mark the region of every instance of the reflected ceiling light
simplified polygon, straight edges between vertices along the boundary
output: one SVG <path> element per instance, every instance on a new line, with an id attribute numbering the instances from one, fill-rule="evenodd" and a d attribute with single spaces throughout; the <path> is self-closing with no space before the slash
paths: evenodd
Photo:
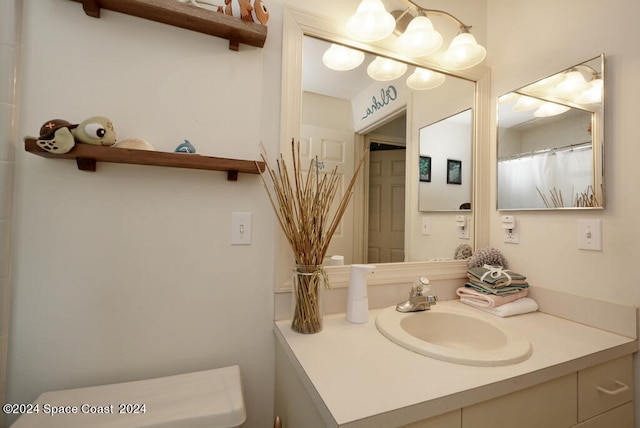
<path id="1" fill-rule="evenodd" d="M 446 78 L 444 74 L 436 72 L 423 68 L 417 67 L 414 72 L 407 80 L 407 86 L 415 90 L 426 90 L 435 88 L 443 84 Z"/>
<path id="2" fill-rule="evenodd" d="M 325 51 L 322 58 L 324 65 L 333 70 L 342 71 L 352 70 L 360 65 L 364 60 L 364 52 L 335 44 L 331 44 L 330 48 Z"/>
<path id="3" fill-rule="evenodd" d="M 516 111 L 522 112 L 536 109 L 542 105 L 544 101 L 534 98 L 522 95 L 521 95 L 516 103 L 513 107 L 513 110 Z"/>
<path id="4" fill-rule="evenodd" d="M 516 102 L 519 99 L 520 95 L 516 93 L 512 92 L 511 92 L 498 97 L 498 102 L 501 104 L 507 104 L 512 102 Z"/>
<path id="5" fill-rule="evenodd" d="M 426 15 L 419 15 L 411 20 L 405 31 L 399 36 L 397 46 L 399 52 L 411 57 L 420 57 L 428 55 L 439 49 L 442 44 L 442 35 L 434 29 L 431 21 Z"/>
<path id="6" fill-rule="evenodd" d="M 565 97 L 574 97 L 578 94 L 588 89 L 589 85 L 586 81 L 582 73 L 576 70 L 565 73 L 564 80 L 556 85 L 556 89 L 558 96 Z"/>
<path id="7" fill-rule="evenodd" d="M 400 53 L 412 57 L 418 57 L 430 55 L 437 51 L 442 43 L 442 36 L 434 29 L 431 21 L 426 15 L 434 15 L 448 18 L 453 21 L 459 26 L 460 32 L 452 41 L 448 49 L 443 55 L 443 65 L 452 70 L 461 70 L 473 67 L 483 61 L 486 56 L 486 49 L 480 45 L 469 31 L 471 26 L 466 25 L 449 13 L 439 10 L 423 8 L 412 0 L 400 0 L 408 6 L 406 10 L 395 10 L 391 13 L 387 13 L 381 0 L 362 0 L 353 16 L 347 20 L 347 31 L 350 36 L 359 41 L 370 42 L 384 39 L 395 30 L 400 35 L 397 48 Z"/>
<path id="8" fill-rule="evenodd" d="M 355 14 L 351 16 L 347 22 L 347 31 L 350 36 L 357 40 L 364 42 L 371 42 L 384 39 L 392 33 L 395 27 L 395 20 L 393 16 L 387 12 L 381 0 L 362 0 L 357 9 Z"/>
<path id="9" fill-rule="evenodd" d="M 444 53 L 442 61 L 444 66 L 452 70 L 461 70 L 473 67 L 483 61 L 486 56 L 486 49 L 482 46 L 478 44 L 474 36 L 469 33 L 467 29 L 463 29 L 461 33 L 454 38 L 446 52 Z"/>
<path id="10" fill-rule="evenodd" d="M 588 82 L 589 87 L 584 91 L 576 98 L 576 102 L 583 104 L 588 104 L 599 103 L 602 101 L 603 85 L 603 81 L 599 77 Z"/>
<path id="11" fill-rule="evenodd" d="M 372 79 L 380 81 L 388 81 L 396 79 L 402 76 L 407 71 L 407 64 L 386 58 L 380 57 L 376 57 L 376 59 L 370 63 L 367 69 L 367 73 Z"/>
<path id="12" fill-rule="evenodd" d="M 557 84 L 564 80 L 564 73 L 558 73 L 543 79 L 528 86 L 523 89 L 529 92 L 539 92 L 537 91 L 547 92 L 553 90 Z"/>
<path id="13" fill-rule="evenodd" d="M 534 117 L 546 117 L 555 116 L 564 113 L 570 109 L 570 107 L 555 103 L 550 102 L 546 102 L 540 106 L 534 113 Z"/>

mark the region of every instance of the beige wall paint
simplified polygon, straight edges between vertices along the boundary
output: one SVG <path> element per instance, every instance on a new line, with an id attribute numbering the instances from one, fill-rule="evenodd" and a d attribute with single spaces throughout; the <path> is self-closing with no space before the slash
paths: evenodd
<path id="1" fill-rule="evenodd" d="M 640 306 L 640 282 L 637 273 L 638 244 L 640 240 L 640 226 L 637 221 L 640 204 L 638 185 L 640 180 L 637 108 L 637 95 L 640 91 L 640 53 L 635 46 L 640 34 L 635 18 L 640 12 L 640 3 L 633 0 L 616 0 L 607 2 L 570 0 L 561 2 L 545 0 L 535 2 L 503 0 L 488 0 L 488 64 L 492 69 L 492 94 L 494 98 L 509 91 L 600 54 L 605 53 L 605 187 L 606 209 L 594 211 L 540 212 L 513 212 L 520 222 L 520 245 L 502 244 L 498 212 L 492 209 L 490 237 L 491 245 L 503 251 L 513 270 L 525 273 L 533 284 L 566 292 L 634 306 Z M 577 223 L 578 219 L 602 219 L 603 248 L 601 252 L 577 250 Z M 496 166 L 491 163 L 491 184 L 496 182 Z M 492 184 L 492 207 L 496 202 L 495 188 Z M 637 356 L 635 362 L 636 374 L 640 372 Z M 636 425 L 640 411 L 636 403 Z"/>
<path id="2" fill-rule="evenodd" d="M 564 291 L 632 305 L 640 305 L 639 282 L 635 266 L 640 238 L 640 226 L 636 220 L 640 205 L 637 186 L 640 181 L 640 170 L 637 166 L 640 149 L 638 142 L 636 95 L 640 90 L 640 83 L 637 78 L 640 56 L 634 46 L 640 32 L 633 23 L 633 16 L 640 12 L 640 4 L 630 0 L 618 0 L 606 3 L 593 1 L 537 2 L 490 0 L 488 16 L 489 64 L 492 69 L 492 93 L 494 97 L 604 52 L 606 66 L 605 89 L 605 180 L 606 206 L 605 210 L 556 212 L 512 212 L 520 221 L 520 245 L 503 245 L 498 213 L 494 209 L 491 221 L 491 244 L 504 252 L 514 270 L 523 271 L 534 284 Z M 603 223 L 603 252 L 577 250 L 577 219 L 601 218 Z M 492 183 L 495 183 L 495 162 L 491 163 Z M 492 204 L 495 208 L 495 186 L 492 184 Z"/>
<path id="3" fill-rule="evenodd" d="M 265 426 L 273 417 L 274 352 L 272 328 L 273 312 L 273 246 L 275 222 L 259 176 L 241 174 L 237 182 L 227 182 L 225 173 L 156 167 L 99 163 L 97 173 L 80 172 L 72 161 L 42 159 L 18 149 L 16 156 L 14 275 L 8 381 L 8 402 L 28 403 L 45 391 L 154 377 L 240 364 L 247 407 L 247 426 Z M 30 0 L 24 2 L 24 50 L 18 138 L 36 134 L 44 121 L 57 117 L 76 122 L 97 114 L 111 118 L 119 138 L 144 138 L 160 150 L 171 151 L 186 138 L 204 155 L 259 160 L 261 141 L 273 152 L 278 151 L 282 5 L 273 1 L 269 37 L 263 50 L 242 45 L 239 52 L 230 51 L 225 40 L 105 10 L 99 20 L 86 16 L 77 2 Z M 235 211 L 253 212 L 252 246 L 230 246 L 231 213 Z"/>

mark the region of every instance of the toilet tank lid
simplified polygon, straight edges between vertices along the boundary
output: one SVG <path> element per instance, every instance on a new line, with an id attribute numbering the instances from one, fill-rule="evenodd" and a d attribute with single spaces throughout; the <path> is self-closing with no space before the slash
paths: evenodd
<path id="1" fill-rule="evenodd" d="M 40 413 L 21 416 L 12 427 L 50 427 L 54 417 L 57 426 L 74 427 L 119 427 L 142 426 L 148 427 L 171 426 L 207 426 L 219 428 L 240 426 L 245 420 L 246 416 L 239 366 L 235 365 L 227 367 L 152 379 L 82 388 L 46 392 L 40 395 L 33 404 L 39 404 Z M 53 415 L 44 413 L 45 405 L 59 409 L 64 405 L 70 413 Z M 71 413 L 74 406 L 78 409 L 76 413 Z"/>

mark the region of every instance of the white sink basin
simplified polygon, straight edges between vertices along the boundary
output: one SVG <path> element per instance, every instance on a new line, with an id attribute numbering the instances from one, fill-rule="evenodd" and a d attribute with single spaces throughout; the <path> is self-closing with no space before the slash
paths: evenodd
<path id="1" fill-rule="evenodd" d="M 443 302 L 432 306 L 430 310 L 420 312 L 402 313 L 395 310 L 395 305 L 384 310 L 376 317 L 376 326 L 383 335 L 400 346 L 424 355 L 449 362 L 478 366 L 498 366 L 514 364 L 526 360 L 531 354 L 531 344 L 526 338 L 502 326 L 497 325 L 501 319 L 497 318 L 494 324 L 490 318 L 495 316 L 481 313 L 476 314 L 473 308 L 464 309 Z"/>

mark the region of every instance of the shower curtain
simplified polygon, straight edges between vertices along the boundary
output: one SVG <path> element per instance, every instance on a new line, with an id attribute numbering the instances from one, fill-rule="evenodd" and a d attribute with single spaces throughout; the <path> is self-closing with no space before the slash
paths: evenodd
<path id="1" fill-rule="evenodd" d="M 593 158 L 591 145 L 590 147 L 558 151 L 551 151 L 543 153 L 523 156 L 515 159 L 499 160 L 498 165 L 498 209 L 516 209 L 547 208 L 539 191 L 551 202 L 551 192 L 561 193 L 564 207 L 574 206 L 576 195 L 587 191 L 589 186 L 593 186 Z"/>

